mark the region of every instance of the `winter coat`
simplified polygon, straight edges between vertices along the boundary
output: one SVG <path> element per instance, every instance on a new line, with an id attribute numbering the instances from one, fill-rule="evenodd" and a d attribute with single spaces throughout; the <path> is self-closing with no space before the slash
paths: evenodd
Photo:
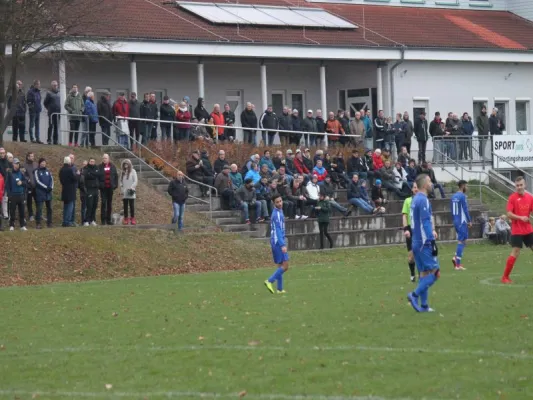
<path id="1" fill-rule="evenodd" d="M 101 166 L 96 165 L 92 166 L 88 165 L 83 169 L 84 185 L 86 190 L 92 190 L 100 188 L 100 176 L 103 172 L 100 167 Z"/>
<path id="2" fill-rule="evenodd" d="M 159 109 L 160 120 L 163 121 L 175 121 L 176 117 L 176 113 L 174 108 L 169 104 L 162 103 Z"/>
<path id="3" fill-rule="evenodd" d="M 371 197 L 372 201 L 381 200 L 385 199 L 382 191 L 382 187 L 374 186 L 373 185 L 371 192 Z"/>
<path id="4" fill-rule="evenodd" d="M 368 172 L 368 168 L 366 165 L 363 158 L 359 157 L 353 157 L 353 156 L 349 159 L 348 164 L 348 173 Z"/>
<path id="5" fill-rule="evenodd" d="M 341 118 L 337 118 L 340 123 L 346 135 L 347 135 L 351 134 L 350 125 L 350 120 L 345 114 L 345 116 Z"/>
<path id="6" fill-rule="evenodd" d="M 297 116 L 292 115 L 291 117 L 292 127 L 293 131 L 300 132 L 298 131 L 302 131 L 302 120 Z M 293 136 L 297 137 L 301 134 L 296 134 Z"/>
<path id="7" fill-rule="evenodd" d="M 237 190 L 243 186 L 243 178 L 240 172 L 234 172 L 236 173 L 230 172 L 229 176 L 232 182 L 233 189 L 236 190 Z"/>
<path id="8" fill-rule="evenodd" d="M 26 160 L 25 164 L 21 167 L 24 169 L 24 173 L 27 183 L 27 187 L 29 191 L 33 190 L 35 187 L 35 181 L 34 172 L 38 167 L 37 163 L 33 162 L 29 162 Z"/>
<path id="9" fill-rule="evenodd" d="M 85 102 L 84 115 L 86 115 L 89 117 L 89 121 L 95 123 L 99 122 L 98 121 L 98 114 L 96 105 L 95 105 L 93 100 L 88 98 Z"/>
<path id="10" fill-rule="evenodd" d="M 365 138 L 373 138 L 373 127 L 372 120 L 367 116 L 362 116 L 361 118 L 365 126 Z"/>
<path id="11" fill-rule="evenodd" d="M 313 169 L 313 175 L 316 175 L 318 178 L 318 182 L 323 182 L 328 174 L 328 173 L 325 167 L 318 168 L 316 165 Z"/>
<path id="12" fill-rule="evenodd" d="M 395 121 L 392 127 L 393 127 L 396 142 L 400 144 L 401 145 L 405 143 L 406 139 L 406 125 L 405 121 L 401 120 L 399 121 Z M 401 149 L 397 149 L 398 151 Z"/>
<path id="13" fill-rule="evenodd" d="M 349 200 L 353 198 L 360 198 L 360 188 L 358 183 L 353 183 L 355 182 L 351 181 L 347 189 L 347 199 Z"/>
<path id="14" fill-rule="evenodd" d="M 140 113 L 140 118 L 143 119 L 148 119 L 153 120 L 158 118 L 157 110 L 157 106 L 153 107 L 154 103 L 150 103 L 149 101 L 143 101 L 140 105 L 139 111 Z"/>
<path id="15" fill-rule="evenodd" d="M 302 131 L 307 132 L 318 132 L 317 129 L 317 123 L 315 118 L 311 117 L 307 117 L 303 120 L 302 125 Z"/>
<path id="16" fill-rule="evenodd" d="M 222 173 L 224 166 L 229 165 L 228 161 L 226 159 L 222 160 L 219 158 L 218 157 L 215 161 L 213 166 L 215 174 L 219 174 Z"/>
<path id="17" fill-rule="evenodd" d="M 195 166 L 199 165 L 200 160 L 197 160 L 192 157 L 186 162 L 186 172 L 188 177 L 196 181 L 202 181 L 204 176 L 204 168 L 206 168 L 202 165 L 201 164 L 198 168 Z"/>
<path id="18" fill-rule="evenodd" d="M 105 96 L 102 96 L 100 100 L 97 103 L 97 111 L 99 118 L 99 124 L 102 126 L 109 126 L 111 121 L 113 121 L 113 115 L 111 106 L 109 102 Z"/>
<path id="19" fill-rule="evenodd" d="M 505 126 L 502 120 L 497 116 L 493 116 L 491 115 L 489 119 L 489 127 L 490 135 L 501 135 L 503 130 L 505 130 Z"/>
<path id="20" fill-rule="evenodd" d="M 296 172 L 300 174 L 308 174 L 311 172 L 310 171 L 305 164 L 302 156 L 302 160 L 301 160 L 297 157 L 295 157 L 293 161 L 294 161 L 294 167 Z"/>
<path id="21" fill-rule="evenodd" d="M 395 178 L 394 169 L 392 166 L 388 168 L 384 166 L 379 170 L 379 172 L 382 180 L 391 183 L 395 183 Z"/>
<path id="22" fill-rule="evenodd" d="M 70 114 L 75 114 L 76 116 L 68 117 L 73 121 L 81 121 L 82 117 L 77 115 L 83 114 L 84 108 L 84 104 L 82 96 L 80 93 L 71 92 L 67 97 L 64 107 L 66 111 Z"/>
<path id="23" fill-rule="evenodd" d="M 330 221 L 331 207 L 329 201 L 324 200 L 320 200 L 317 205 L 318 208 L 319 206 L 318 215 L 318 219 L 317 217 L 318 222 L 327 223 Z"/>
<path id="24" fill-rule="evenodd" d="M 326 132 L 326 123 L 322 117 L 316 117 L 315 119 L 317 127 L 317 131 L 318 133 L 322 133 Z M 322 137 L 321 135 L 320 137 Z"/>
<path id="25" fill-rule="evenodd" d="M 114 102 L 112 110 L 113 115 L 117 118 L 125 118 L 129 117 L 130 112 L 129 111 L 129 105 L 127 101 L 125 100 L 123 101 L 119 99 L 118 99 Z"/>
<path id="26" fill-rule="evenodd" d="M 326 122 L 326 131 L 328 134 L 328 139 L 334 141 L 340 140 L 339 139 L 339 135 L 341 134 L 345 135 L 345 132 L 340 122 L 336 119 L 330 120 L 332 119 L 328 119 Z"/>
<path id="27" fill-rule="evenodd" d="M 8 197 L 15 195 L 24 195 L 26 191 L 27 182 L 25 177 L 20 168 L 18 171 L 12 170 L 7 173 L 7 177 L 5 181 L 5 191 Z M 23 183 L 21 185 L 17 185 L 18 180 Z"/>
<path id="28" fill-rule="evenodd" d="M 427 120 L 423 120 L 419 118 L 416 119 L 414 126 L 414 133 L 417 139 L 417 141 L 422 142 L 427 142 L 429 138 L 428 129 L 428 124 Z"/>
<path id="29" fill-rule="evenodd" d="M 198 119 L 199 123 L 203 119 L 206 124 L 208 122 L 210 118 L 210 114 L 209 113 L 202 104 L 203 100 L 202 96 L 198 100 L 197 105 L 194 110 L 194 115 L 196 119 Z"/>
<path id="30" fill-rule="evenodd" d="M 263 165 L 267 164 L 269 171 L 274 172 L 276 169 L 271 159 L 263 156 L 260 161 L 259 164 L 259 169 L 261 169 Z"/>
<path id="31" fill-rule="evenodd" d="M 250 169 L 246 174 L 244 178 L 244 182 L 245 181 L 248 179 L 252 179 L 252 182 L 254 185 L 258 183 L 261 179 L 259 172 L 253 169 Z"/>
<path id="32" fill-rule="evenodd" d="M 376 171 L 380 170 L 384 165 L 381 155 L 376 155 L 378 154 L 374 153 L 372 155 L 372 161 L 373 169 Z"/>
<path id="33" fill-rule="evenodd" d="M 404 168 L 401 168 L 400 171 L 396 168 L 393 168 L 394 176 L 395 177 L 394 186 L 399 189 L 402 189 L 403 185 L 403 182 L 407 182 L 407 173 Z"/>
<path id="34" fill-rule="evenodd" d="M 118 187 L 118 173 L 116 168 L 114 164 L 110 163 L 109 162 L 110 170 L 110 179 L 111 189 L 114 190 Z M 105 188 L 105 166 L 102 162 L 99 167 L 99 168 L 101 172 L 99 176 L 100 180 L 100 184 L 98 188 L 103 189 Z"/>
<path id="35" fill-rule="evenodd" d="M 210 116 L 213 120 L 213 124 L 215 125 L 219 136 L 225 135 L 224 134 L 224 127 L 225 123 L 224 116 L 222 113 L 213 111 Z"/>
<path id="36" fill-rule="evenodd" d="M 137 173 L 133 167 L 131 161 L 126 159 L 122 163 L 121 168 L 120 187 L 120 191 L 124 199 L 136 199 L 136 190 L 138 182 Z M 124 166 L 129 164 L 131 171 L 129 177 L 124 171 Z"/>
<path id="37" fill-rule="evenodd" d="M 176 120 L 179 122 L 187 122 L 187 123 L 191 121 L 191 113 L 190 113 L 187 108 L 184 112 L 180 109 L 178 109 L 176 115 Z M 190 129 L 192 125 L 188 124 L 178 124 L 177 127 L 179 129 Z"/>
<path id="38" fill-rule="evenodd" d="M 474 132 L 474 127 L 471 118 L 468 118 L 468 120 L 462 120 L 462 130 L 461 134 L 463 135 L 472 136 Z"/>
<path id="39" fill-rule="evenodd" d="M 60 101 L 60 96 L 59 91 L 49 91 L 47 93 L 43 104 L 49 115 L 61 112 Z"/>
<path id="40" fill-rule="evenodd" d="M 335 199 L 336 197 L 335 193 L 335 189 L 334 185 L 330 182 L 329 184 L 326 182 L 325 182 L 321 185 L 320 186 L 320 193 L 325 195 L 326 196 L 330 197 L 330 199 Z"/>
<path id="41" fill-rule="evenodd" d="M 20 117 L 25 117 L 26 113 L 27 107 L 26 97 L 22 90 L 17 91 L 16 103 L 15 116 Z M 13 99 L 11 95 L 8 99 L 8 103 L 7 105 L 8 109 L 11 109 L 13 101 Z"/>
<path id="42" fill-rule="evenodd" d="M 385 139 L 386 126 L 385 125 L 385 119 L 378 117 L 374 119 L 374 128 L 376 141 L 381 141 Z"/>
<path id="43" fill-rule="evenodd" d="M 254 110 L 249 110 L 245 109 L 241 114 L 240 118 L 241 120 L 241 127 L 244 128 L 257 128 L 258 126 L 258 120 L 256 114 Z"/>
<path id="44" fill-rule="evenodd" d="M 360 135 L 362 139 L 363 138 L 365 134 L 366 130 L 364 122 L 360 119 L 355 119 L 350 122 L 350 129 L 351 133 L 355 135 Z"/>
<path id="45" fill-rule="evenodd" d="M 233 111 L 229 110 L 230 111 L 224 111 L 223 114 L 224 121 L 224 125 L 229 126 L 234 126 L 235 124 L 235 118 L 236 120 L 235 114 Z M 225 128 L 225 133 L 227 137 L 231 136 L 235 138 L 235 129 L 229 128 Z"/>
<path id="46" fill-rule="evenodd" d="M 223 173 L 219 173 L 216 178 L 214 182 L 214 186 L 216 189 L 219 195 L 220 195 L 227 189 L 233 189 L 233 187 L 231 179 L 229 175 L 230 174 L 226 175 Z"/>
<path id="47" fill-rule="evenodd" d="M 412 121 L 408 119 L 403 119 L 403 120 L 405 124 L 405 143 L 410 144 L 412 140 L 413 132 L 414 134 L 414 129 Z"/>
<path id="48" fill-rule="evenodd" d="M 36 198 L 36 202 L 38 203 L 52 200 L 52 192 L 54 185 L 54 181 L 53 176 L 47 168 L 39 168 L 34 171 L 34 179 L 36 184 L 35 188 Z"/>
<path id="49" fill-rule="evenodd" d="M 290 157 L 286 157 L 285 160 L 285 167 L 287 174 L 292 175 L 296 172 L 295 168 L 294 159 Z"/>
<path id="50" fill-rule="evenodd" d="M 440 118 L 436 118 L 432 120 L 429 125 L 429 134 L 432 136 L 430 137 L 442 136 L 442 132 L 440 129 L 440 124 L 442 120 Z"/>
<path id="51" fill-rule="evenodd" d="M 293 130 L 292 121 L 292 117 L 290 114 L 286 113 L 282 113 L 282 114 L 279 119 L 279 129 L 282 130 L 292 131 Z"/>
<path id="52" fill-rule="evenodd" d="M 410 182 L 415 182 L 417 176 L 417 172 L 416 167 L 414 168 L 407 166 L 405 169 L 405 170 L 407 174 L 407 181 Z"/>
<path id="53" fill-rule="evenodd" d="M 38 114 L 43 111 L 42 110 L 41 93 L 40 89 L 38 89 L 32 86 L 28 91 L 26 96 L 26 100 L 28 108 L 30 114 Z"/>
<path id="54" fill-rule="evenodd" d="M 478 133 L 479 136 L 488 136 L 490 127 L 489 123 L 489 119 L 486 113 L 482 114 L 477 117 L 476 120 L 476 126 Z"/>
<path id="55" fill-rule="evenodd" d="M 453 135 L 460 135 L 461 133 L 461 121 L 458 119 L 455 120 L 449 117 L 446 121 L 446 131 Z"/>
<path id="56" fill-rule="evenodd" d="M 265 111 L 262 115 L 260 119 L 259 124 L 260 129 L 267 130 L 278 130 L 279 128 L 279 122 L 278 118 L 274 112 L 271 112 Z"/>
<path id="57" fill-rule="evenodd" d="M 257 199 L 256 195 L 256 191 L 255 187 L 248 188 L 245 184 L 242 187 L 238 189 L 236 193 L 237 197 L 241 202 L 251 204 L 255 203 L 256 199 Z"/>
<path id="58" fill-rule="evenodd" d="M 138 100 L 129 100 L 128 102 L 129 112 L 129 116 L 132 118 L 140 118 L 140 104 Z"/>
<path id="59" fill-rule="evenodd" d="M 60 182 L 62 186 L 61 199 L 64 203 L 68 203 L 72 202 L 76 200 L 76 192 L 78 185 L 78 179 L 71 165 L 67 164 L 64 164 L 59 173 Z"/>
<path id="60" fill-rule="evenodd" d="M 214 177 L 215 174 L 214 173 L 213 167 L 207 155 L 206 154 L 202 154 L 201 156 L 201 160 L 203 165 L 203 168 L 204 176 L 207 176 Z"/>
<path id="61" fill-rule="evenodd" d="M 184 178 L 181 182 L 177 179 L 173 179 L 169 184 L 167 191 L 171 197 L 173 202 L 181 205 L 185 203 L 188 197 L 189 190 Z"/>

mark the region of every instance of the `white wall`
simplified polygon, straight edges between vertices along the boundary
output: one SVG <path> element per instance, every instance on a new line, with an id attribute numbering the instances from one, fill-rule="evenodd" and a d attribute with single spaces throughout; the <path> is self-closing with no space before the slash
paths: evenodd
<path id="1" fill-rule="evenodd" d="M 310 3 L 331 3 L 376 5 L 398 6 L 413 7 L 441 8 L 480 9 L 479 4 L 483 5 L 487 3 L 493 6 L 487 9 L 501 10 L 505 10 L 507 6 L 507 2 L 513 2 L 513 0 L 489 0 L 489 2 L 472 0 L 422 0 L 418 1 L 393 0 L 317 0 L 305 0 Z M 523 2 L 527 2 L 530 0 L 520 0 Z M 481 7 L 481 9 L 485 9 L 485 7 Z"/>
<path id="2" fill-rule="evenodd" d="M 508 10 L 522 17 L 533 21 L 533 1 L 529 0 L 507 0 L 508 4 Z"/>

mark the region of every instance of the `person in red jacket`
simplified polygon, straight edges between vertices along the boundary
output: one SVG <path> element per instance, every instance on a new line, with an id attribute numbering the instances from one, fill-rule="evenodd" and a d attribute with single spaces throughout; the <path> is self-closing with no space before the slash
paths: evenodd
<path id="1" fill-rule="evenodd" d="M 191 124 L 190 126 L 191 118 L 191 114 L 189 108 L 184 101 L 180 103 L 176 113 L 176 120 L 183 123 L 177 125 L 177 130 L 174 131 L 174 140 L 180 141 L 184 140 L 188 141 L 189 139 Z"/>
<path id="2" fill-rule="evenodd" d="M 129 118 L 129 105 L 125 97 L 125 92 L 120 92 L 118 98 L 113 105 L 112 109 L 113 115 L 117 120 L 117 124 L 120 130 L 117 130 L 118 142 L 121 145 L 127 148 L 129 144 L 129 135 L 130 137 L 128 121 L 122 118 Z"/>
<path id="3" fill-rule="evenodd" d="M 376 149 L 372 156 L 373 164 L 374 171 L 377 171 L 381 169 L 384 165 L 381 152 L 381 149 L 377 148 L 379 149 Z"/>
<path id="4" fill-rule="evenodd" d="M 294 159 L 294 167 L 297 172 L 298 173 L 304 175 L 308 175 L 310 172 L 308 168 L 304 165 L 302 154 L 300 149 L 297 149 L 295 158 Z"/>
<path id="5" fill-rule="evenodd" d="M 318 180 L 318 184 L 321 185 L 325 180 L 328 174 L 327 170 L 323 167 L 323 162 L 320 158 L 316 161 L 316 165 L 313 169 L 313 175 L 316 175 Z"/>
<path id="6" fill-rule="evenodd" d="M 224 133 L 225 118 L 224 116 L 220 111 L 220 105 L 215 103 L 213 111 L 210 116 L 213 121 L 213 123 L 216 127 L 217 133 L 218 131 L 218 140 L 220 141 L 224 141 L 227 139 Z"/>

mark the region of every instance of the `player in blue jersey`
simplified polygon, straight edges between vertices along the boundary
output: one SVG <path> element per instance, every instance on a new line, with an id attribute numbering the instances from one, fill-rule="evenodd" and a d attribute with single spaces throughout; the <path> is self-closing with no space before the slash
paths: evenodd
<path id="1" fill-rule="evenodd" d="M 274 206 L 271 217 L 271 232 L 270 239 L 272 252 L 274 263 L 278 265 L 278 267 L 272 276 L 267 280 L 264 283 L 267 289 L 274 295 L 275 292 L 272 284 L 277 281 L 277 293 L 279 294 L 286 293 L 283 289 L 283 274 L 287 271 L 289 267 L 288 263 L 289 259 L 285 235 L 285 226 L 283 210 L 283 203 L 281 195 L 275 195 L 272 199 Z"/>
<path id="2" fill-rule="evenodd" d="M 471 219 L 468 208 L 467 198 L 466 194 L 467 190 L 467 182 L 461 179 L 458 183 L 459 190 L 451 197 L 451 207 L 453 220 L 457 236 L 458 243 L 455 255 L 452 260 L 455 270 L 465 270 L 462 264 L 462 258 L 465 245 L 468 238 L 468 229 L 472 226 Z"/>
<path id="3" fill-rule="evenodd" d="M 438 261 L 438 249 L 435 241 L 437 237 L 433 224 L 432 217 L 432 209 L 427 195 L 432 191 L 432 185 L 430 177 L 426 174 L 422 174 L 417 177 L 416 182 L 419 191 L 412 199 L 411 212 L 412 248 L 416 265 L 420 275 L 417 288 L 407 296 L 408 300 L 415 311 L 420 312 L 430 312 L 434 310 L 429 307 L 428 300 L 428 295 L 429 289 L 436 281 L 440 275 L 440 269 Z"/>

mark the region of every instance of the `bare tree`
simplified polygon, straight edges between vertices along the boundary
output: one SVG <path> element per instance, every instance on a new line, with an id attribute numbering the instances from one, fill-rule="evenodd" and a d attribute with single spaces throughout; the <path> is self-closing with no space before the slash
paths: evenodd
<path id="1" fill-rule="evenodd" d="M 3 142 L 3 135 L 14 115 L 18 98 L 16 83 L 18 69 L 27 59 L 44 55 L 60 57 L 64 56 L 62 50 L 65 43 L 76 43 L 82 51 L 89 44 L 95 45 L 104 43 L 102 39 L 97 37 L 101 25 L 110 23 L 104 16 L 113 15 L 114 1 L 106 0 L 0 0 L 0 142 Z M 8 97 L 12 97 L 11 108 L 7 111 L 7 101 Z M 9 69 L 9 82 L 6 86 L 6 78 Z"/>

